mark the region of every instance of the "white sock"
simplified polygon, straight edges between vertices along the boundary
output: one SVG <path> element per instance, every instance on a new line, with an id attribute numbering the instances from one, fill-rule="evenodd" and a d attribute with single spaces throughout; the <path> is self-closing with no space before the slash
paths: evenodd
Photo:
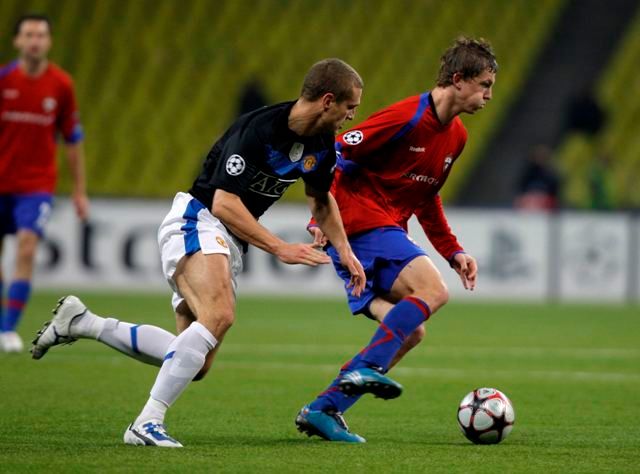
<path id="1" fill-rule="evenodd" d="M 176 337 L 169 346 L 165 359 L 150 393 L 151 397 L 136 420 L 135 425 L 152 419 L 156 419 L 162 422 L 164 417 L 158 418 L 157 402 L 162 402 L 167 408 L 173 404 L 203 366 L 207 355 L 217 344 L 216 338 L 200 323 L 194 322 L 186 330 Z"/>
<path id="2" fill-rule="evenodd" d="M 136 427 L 139 423 L 146 422 L 152 420 L 162 423 L 164 422 L 164 419 L 168 406 L 162 402 L 154 399 L 150 397 L 147 402 L 140 415 L 134 424 Z M 144 417 L 141 415 L 144 414 Z"/>
<path id="3" fill-rule="evenodd" d="M 87 311 L 83 316 L 74 319 L 71 326 L 71 335 L 75 337 L 95 339 L 129 356 L 145 363 L 161 366 L 170 343 L 175 339 L 175 335 L 163 329 L 148 325 L 135 325 L 130 323 L 122 322 L 112 318 L 103 318 Z"/>
<path id="4" fill-rule="evenodd" d="M 96 339 L 104 327 L 105 319 L 94 314 L 87 309 L 86 312 L 81 315 L 74 318 L 71 323 L 70 330 L 70 335 L 76 338 L 87 338 Z"/>

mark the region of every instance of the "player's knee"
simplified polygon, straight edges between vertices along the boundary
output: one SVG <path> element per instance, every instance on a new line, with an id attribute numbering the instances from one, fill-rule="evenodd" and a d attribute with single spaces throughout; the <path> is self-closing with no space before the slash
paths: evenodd
<path id="1" fill-rule="evenodd" d="M 449 292 L 448 287 L 443 282 L 440 287 L 436 293 L 436 298 L 438 302 L 439 307 L 441 307 L 448 303 L 449 299 Z"/>
<path id="2" fill-rule="evenodd" d="M 431 310 L 432 314 L 445 305 L 449 300 L 449 291 L 446 285 L 442 280 L 436 284 L 432 286 L 421 294 L 417 296 L 425 300 L 428 304 Z"/>
<path id="3" fill-rule="evenodd" d="M 33 261 L 36 255 L 37 245 L 26 244 L 28 245 L 23 245 L 19 246 L 18 250 L 17 255 L 18 260 L 29 262 Z"/>
<path id="4" fill-rule="evenodd" d="M 208 329 L 210 333 L 220 341 L 233 324 L 235 319 L 233 311 L 232 309 L 226 310 L 217 309 L 215 312 L 209 311 L 208 314 L 201 313 L 197 320 Z"/>
<path id="5" fill-rule="evenodd" d="M 231 310 L 227 311 L 221 312 L 218 316 L 217 320 L 219 329 L 223 334 L 227 332 L 231 327 L 234 324 L 235 318 L 234 312 Z"/>

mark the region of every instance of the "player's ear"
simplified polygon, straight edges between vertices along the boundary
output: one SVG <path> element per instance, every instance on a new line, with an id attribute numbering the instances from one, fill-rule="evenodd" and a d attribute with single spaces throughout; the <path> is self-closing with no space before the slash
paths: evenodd
<path id="1" fill-rule="evenodd" d="M 462 86 L 462 81 L 464 80 L 462 74 L 459 72 L 455 72 L 452 77 L 452 83 L 456 89 L 460 90 Z"/>
<path id="2" fill-rule="evenodd" d="M 326 92 L 322 97 L 322 102 L 323 110 L 327 111 L 335 101 L 335 95 L 330 92 Z"/>

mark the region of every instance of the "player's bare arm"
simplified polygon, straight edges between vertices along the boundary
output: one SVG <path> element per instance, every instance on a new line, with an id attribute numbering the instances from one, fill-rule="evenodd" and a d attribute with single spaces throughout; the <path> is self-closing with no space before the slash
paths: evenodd
<path id="1" fill-rule="evenodd" d="M 351 247 L 346 236 L 336 201 L 329 192 L 318 192 L 306 184 L 305 191 L 312 214 L 323 234 L 325 234 L 339 253 L 341 262 L 349 271 L 351 275 L 351 280 L 348 286 L 352 288 L 352 294 L 356 296 L 360 295 L 366 282 L 366 279 L 363 268 L 359 261 L 352 251 Z M 317 245 L 315 237 L 313 245 Z"/>
<path id="2" fill-rule="evenodd" d="M 303 264 L 313 266 L 329 263 L 330 258 L 311 244 L 299 243 L 287 243 L 273 234 L 256 220 L 237 195 L 219 189 L 215 191 L 212 207 L 212 214 L 222 221 L 235 235 L 246 242 L 274 255 L 284 263 L 293 264 Z"/>
<path id="3" fill-rule="evenodd" d="M 452 263 L 452 267 L 458 274 L 465 289 L 473 291 L 475 288 L 478 269 L 476 261 L 473 257 L 465 253 L 459 253 L 454 256 Z"/>
<path id="4" fill-rule="evenodd" d="M 84 159 L 84 151 L 82 142 L 66 144 L 66 152 L 73 183 L 73 190 L 72 197 L 77 216 L 82 220 L 86 220 L 89 215 L 89 202 L 86 190 L 86 185 Z"/>

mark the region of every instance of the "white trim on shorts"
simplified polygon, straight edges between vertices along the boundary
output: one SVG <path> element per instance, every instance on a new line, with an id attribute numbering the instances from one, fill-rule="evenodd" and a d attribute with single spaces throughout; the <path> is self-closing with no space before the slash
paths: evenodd
<path id="1" fill-rule="evenodd" d="M 237 276 L 242 270 L 242 246 L 238 240 L 228 232 L 224 226 L 203 204 L 188 193 L 178 192 L 175 197 L 171 208 L 160 226 L 158 233 L 158 242 L 160 250 L 163 273 L 173 292 L 172 303 L 174 311 L 184 299 L 180 294 L 173 278 L 177 265 L 183 257 L 200 251 L 204 254 L 224 254 L 229 256 L 232 284 L 235 293 L 237 286 Z"/>

